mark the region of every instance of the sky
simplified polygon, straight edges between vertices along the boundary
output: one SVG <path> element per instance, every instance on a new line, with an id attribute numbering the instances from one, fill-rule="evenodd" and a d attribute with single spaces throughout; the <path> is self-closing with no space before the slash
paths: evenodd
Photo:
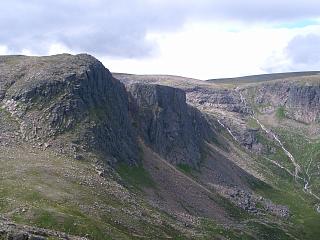
<path id="1" fill-rule="evenodd" d="M 53 0 L 0 0 L 0 54 L 49 55 L 63 53 L 88 53 L 99 59 L 110 71 L 140 74 L 164 74 L 177 75 L 202 79 L 229 77 L 280 72 L 320 70 L 320 0 L 270 0 L 266 1 L 250 0 Z"/>

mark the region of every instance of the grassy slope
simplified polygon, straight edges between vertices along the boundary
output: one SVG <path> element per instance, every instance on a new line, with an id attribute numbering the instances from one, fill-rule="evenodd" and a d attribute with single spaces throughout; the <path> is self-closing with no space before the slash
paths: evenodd
<path id="1" fill-rule="evenodd" d="M 120 164 L 118 170 L 127 186 L 133 186 L 130 190 L 137 193 L 132 194 L 112 180 L 99 177 L 89 162 L 75 160 L 55 153 L 49 149 L 43 150 L 26 145 L 18 147 L 1 147 L 0 166 L 1 177 L 0 186 L 0 214 L 12 220 L 17 223 L 24 224 L 61 231 L 74 235 L 86 236 L 92 239 L 143 239 L 147 238 L 168 239 L 186 239 L 194 235 L 198 239 L 212 239 L 224 236 L 230 239 L 253 239 L 251 228 L 240 228 L 235 225 L 222 225 L 208 218 L 200 218 L 200 225 L 192 226 L 185 232 L 172 216 L 154 209 L 142 200 L 143 192 L 147 187 L 157 188 L 156 184 L 142 166 L 130 167 Z M 221 205 L 229 211 L 238 212 L 236 208 L 219 199 Z"/>
<path id="2" fill-rule="evenodd" d="M 313 240 L 318 238 L 319 234 L 319 229 L 320 215 L 315 212 L 314 205 L 314 199 L 302 191 L 303 183 L 296 183 L 290 175 L 264 158 L 266 157 L 280 163 L 291 171 L 294 171 L 291 162 L 278 145 L 271 141 L 263 133 L 259 133 L 258 138 L 263 145 L 268 145 L 272 151 L 262 157 L 254 155 L 251 157 L 255 160 L 256 169 L 264 178 L 268 180 L 271 186 L 258 184 L 254 186 L 255 191 L 266 197 L 271 199 L 276 203 L 289 206 L 292 215 L 289 220 L 279 224 L 286 224 L 282 227 L 290 232 L 285 236 L 275 227 L 267 227 L 257 223 L 253 217 L 246 225 L 250 228 L 254 228 L 262 234 L 257 239 L 289 239 L 292 233 L 292 238 Z M 211 83 L 213 87 L 233 88 L 243 84 L 248 85 L 254 84 L 254 85 L 262 83 L 266 81 L 281 81 L 285 78 L 287 81 L 306 82 L 317 84 L 319 80 L 319 72 L 303 72 L 301 73 L 291 73 L 251 76 L 239 78 L 211 80 L 204 83 L 196 83 L 196 85 L 202 85 L 205 87 Z M 282 140 L 287 142 L 286 146 L 298 160 L 301 165 L 305 167 L 309 163 L 311 158 L 315 159 L 311 169 L 315 170 L 319 160 L 319 143 L 315 141 L 311 143 L 306 139 L 291 132 L 281 131 L 277 130 Z M 278 121 L 284 120 L 285 116 L 284 109 L 279 108 L 276 112 L 276 117 Z M 313 187 L 316 191 L 320 189 L 318 179 L 312 179 Z M 254 128 L 259 127 L 253 119 L 248 119 L 248 125 Z M 157 84 L 172 85 L 172 83 L 157 78 Z M 255 111 L 259 114 L 258 110 L 267 106 L 255 106 Z M 177 166 L 182 172 L 186 172 L 185 166 Z M 139 80 L 139 76 L 133 76 L 134 79 Z M 247 235 L 242 239 L 251 239 Z M 177 87 L 182 87 L 178 84 L 173 85 Z M 238 234 L 236 239 L 241 239 Z M 151 76 L 145 76 L 148 80 Z M 239 149 L 240 153 L 244 149 Z M 209 223 L 208 229 L 211 229 Z M 168 79 L 172 78 L 168 75 Z"/>
<path id="3" fill-rule="evenodd" d="M 270 139 L 263 131 L 259 131 L 258 136 L 259 142 L 268 147 L 270 151 L 266 153 L 257 155 L 252 154 L 252 158 L 256 161 L 255 168 L 272 186 L 258 184 L 253 186 L 256 192 L 278 204 L 287 205 L 290 209 L 292 215 L 287 222 L 289 225 L 282 228 L 288 230 L 295 238 L 302 239 L 317 239 L 320 234 L 320 214 L 316 213 L 315 209 L 315 205 L 318 201 L 303 191 L 303 184 L 300 180 L 299 184 L 285 171 L 276 166 L 267 159 L 274 160 L 293 172 L 294 168 L 292 164 L 279 145 Z M 314 174 L 311 180 L 312 189 L 314 193 L 319 194 L 320 192 L 319 166 L 320 162 L 320 139 L 309 139 L 304 135 L 298 134 L 295 128 L 278 127 L 273 130 L 280 138 L 286 147 L 293 155 L 297 161 L 302 167 L 304 173 L 309 166 L 309 173 Z M 276 120 L 280 122 L 286 119 L 284 109 L 278 108 L 275 114 Z M 252 128 L 260 128 L 254 119 L 248 117 L 247 124 Z M 259 119 L 263 122 L 264 117 L 258 110 L 267 106 L 254 106 L 255 112 L 259 114 Z M 287 239 L 285 236 L 274 238 L 269 234 L 270 239 Z M 260 229 L 259 232 L 265 232 L 265 229 Z M 232 82 L 237 85 L 238 83 Z"/>
<path id="4" fill-rule="evenodd" d="M 141 166 L 130 168 L 123 165 L 119 166 L 118 171 L 127 185 L 132 185 L 138 195 L 132 194 L 112 180 L 106 180 L 98 176 L 89 162 L 80 162 L 62 155 L 56 154 L 49 149 L 44 151 L 27 145 L 18 147 L 2 146 L 0 150 L 0 170 L 1 174 L 0 189 L 0 213 L 5 216 L 14 220 L 19 223 L 33 224 L 37 226 L 64 231 L 76 235 L 87 235 L 94 239 L 127 239 L 149 237 L 181 239 L 187 238 L 180 227 L 176 226 L 175 219 L 164 213 L 157 211 L 142 200 L 139 195 L 144 188 L 157 187 L 147 171 Z M 257 169 L 273 184 L 273 188 L 262 185 L 255 185 L 255 190 L 276 203 L 288 205 L 292 213 L 291 217 L 287 222 L 278 224 L 285 224 L 282 229 L 289 229 L 291 233 L 299 239 L 317 239 L 320 233 L 319 229 L 320 215 L 315 213 L 313 208 L 314 200 L 305 194 L 302 190 L 302 185 L 296 184 L 290 176 L 264 159 L 256 157 Z M 203 218 L 198 230 L 202 233 L 197 235 L 197 239 L 211 239 L 225 236 L 229 239 L 290 239 L 290 236 L 276 226 L 251 216 L 240 221 L 240 227 L 227 227 L 219 224 L 211 219 Z M 286 145 L 303 166 L 306 166 L 311 158 L 319 159 L 319 142 L 309 143 L 308 139 L 301 138 L 286 130 L 277 130 L 285 142 L 294 142 Z M 277 149 L 276 153 L 268 155 L 269 158 L 280 161 L 289 167 L 289 162 L 286 156 L 272 143 L 262 135 L 260 140 Z M 181 173 L 188 173 L 190 169 L 180 166 Z M 312 183 L 319 189 L 319 179 Z M 316 161 L 311 165 L 314 170 L 317 165 Z"/>
<path id="5" fill-rule="evenodd" d="M 156 236 L 163 238 L 170 236 L 174 239 L 185 239 L 187 235 L 183 234 L 175 224 L 173 219 L 169 215 L 157 211 L 142 201 L 137 195 L 133 196 L 120 186 L 111 180 L 107 181 L 99 176 L 88 162 L 82 162 L 56 154 L 49 149 L 43 150 L 26 146 L 17 147 L 1 147 L 0 166 L 1 177 L 0 186 L 0 212 L 5 216 L 19 223 L 30 224 L 41 227 L 63 231 L 71 234 L 83 236 L 87 234 L 93 239 L 139 239 L 143 236 Z M 278 179 L 274 183 L 278 190 L 257 185 L 257 191 L 276 202 L 282 204 L 288 204 L 293 212 L 292 222 L 297 224 L 297 232 L 290 230 L 298 236 L 305 236 L 305 239 L 313 239 L 318 232 L 317 227 L 319 219 L 310 205 L 311 200 L 294 185 L 291 178 L 281 174 L 272 175 L 272 179 Z M 269 222 L 265 222 L 253 216 L 249 216 L 239 221 L 239 227 L 232 225 L 227 226 L 219 224 L 211 219 L 207 218 L 201 218 L 201 224 L 194 230 L 197 235 L 196 239 L 210 239 L 224 236 L 230 239 L 281 239 L 276 237 L 281 235 L 283 239 L 290 239 L 283 231 L 279 229 L 279 225 L 272 226 Z M 118 171 L 126 183 L 133 186 L 137 190 L 137 194 L 147 187 L 157 187 L 147 171 L 141 166 L 131 168 L 120 164 Z M 267 173 L 279 171 L 264 161 L 262 164 L 268 169 Z M 285 225 L 284 229 L 291 228 Z M 182 168 L 182 173 L 186 170 Z"/>
<path id="6" fill-rule="evenodd" d="M 261 194 L 277 203 L 289 206 L 292 214 L 290 219 L 295 228 L 291 231 L 302 239 L 316 239 L 320 233 L 320 214 L 316 213 L 315 209 L 316 199 L 307 194 L 303 190 L 303 182 L 299 181 L 297 182 L 287 173 L 267 160 L 263 155 L 256 158 L 261 173 L 266 176 L 275 188 L 266 188 L 262 186 L 257 186 L 256 190 Z M 320 139 L 316 140 L 309 139 L 304 135 L 300 135 L 293 128 L 280 127 L 272 129 L 284 144 L 287 150 L 293 155 L 295 159 L 302 168 L 301 176 L 306 176 L 305 172 L 309 166 L 309 173 L 315 174 L 310 181 L 314 192 L 319 194 L 319 171 Z M 276 144 L 262 132 L 260 132 L 257 139 L 265 145 L 276 150 L 264 156 L 279 163 L 293 172 L 294 169 L 288 158 L 278 144 Z M 278 109 L 276 113 L 277 121 L 281 121 L 285 118 L 282 109 Z M 264 115 L 259 115 L 260 120 L 263 122 Z M 253 124 L 251 119 L 248 124 Z"/>
<path id="7" fill-rule="evenodd" d="M 253 183 L 252 187 L 255 192 L 266 198 L 271 199 L 274 203 L 288 206 L 290 210 L 291 214 L 290 218 L 273 226 L 269 224 L 269 226 L 262 225 L 268 222 L 268 218 L 262 219 L 258 219 L 252 216 L 248 218 L 246 227 L 258 230 L 259 234 L 258 239 L 317 239 L 320 233 L 319 223 L 320 221 L 320 214 L 316 213 L 314 206 L 316 201 L 302 190 L 304 184 L 300 183 L 296 183 L 292 176 L 291 176 L 281 169 L 265 159 L 263 155 L 252 155 L 252 158 L 255 162 L 255 170 L 267 179 L 269 184 Z M 293 137 L 291 134 L 282 130 L 279 133 L 282 139 L 290 144 L 288 148 L 293 154 L 301 165 L 304 166 L 308 163 L 310 158 L 318 156 L 320 149 L 319 142 L 315 142 L 309 143 L 309 141 L 298 136 Z M 290 165 L 287 156 L 281 152 L 279 147 L 276 152 L 268 154 L 267 157 L 284 165 Z M 259 140 L 265 145 L 272 147 L 278 147 L 264 135 L 262 133 Z M 314 190 L 319 189 L 317 180 L 312 182 Z M 269 219 L 269 223 L 277 220 L 275 219 Z"/>
<path id="8" fill-rule="evenodd" d="M 94 170 L 93 166 L 86 162 L 82 162 L 53 153 L 50 149 L 44 151 L 28 146 L 18 147 L 1 147 L 0 164 L 1 179 L 0 184 L 0 214 L 18 223 L 25 224 L 62 231 L 75 235 L 88 236 L 92 239 L 139 239 L 143 236 L 157 236 L 162 237 L 179 235 L 179 231 L 174 228 L 174 220 L 167 216 L 158 212 L 143 201 L 138 199 L 114 181 L 100 177 Z"/>

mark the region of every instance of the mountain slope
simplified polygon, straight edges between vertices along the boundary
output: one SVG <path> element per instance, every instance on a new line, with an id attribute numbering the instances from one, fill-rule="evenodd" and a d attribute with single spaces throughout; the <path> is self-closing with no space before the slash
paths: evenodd
<path id="1" fill-rule="evenodd" d="M 269 83 L 256 83 L 238 86 L 234 83 L 213 83 L 171 76 L 139 76 L 124 74 L 111 74 L 98 60 L 86 54 L 74 55 L 63 54 L 48 57 L 0 56 L 0 178 L 0 239 L 33 239 L 33 235 L 50 239 L 173 239 L 314 239 L 319 233 L 319 215 L 316 210 L 318 202 L 311 193 L 318 195 L 318 128 L 318 76 L 273 81 Z M 280 86 L 286 93 L 273 91 Z M 304 136 L 292 134 L 292 128 Z M 307 150 L 303 153 L 299 152 L 301 145 Z M 288 139 L 294 142 L 290 147 L 287 143 Z M 296 180 L 292 176 L 298 168 Z M 294 162 L 286 151 L 294 156 Z"/>
<path id="2" fill-rule="evenodd" d="M 295 236 L 299 239 L 315 239 L 318 233 L 319 209 L 319 155 L 320 151 L 319 144 L 320 137 L 319 132 L 319 94 L 320 78 L 317 72 L 310 73 L 306 72 L 297 74 L 282 74 L 270 75 L 266 78 L 258 76 L 249 77 L 250 82 L 245 79 L 240 81 L 236 78 L 218 81 L 190 82 L 186 79 L 179 84 L 176 77 L 168 76 L 164 77 L 152 76 L 117 76 L 120 80 L 127 84 L 131 82 L 148 82 L 152 84 L 173 85 L 186 91 L 187 97 L 187 102 L 197 108 L 203 113 L 212 118 L 218 132 L 217 139 L 221 139 L 221 135 L 226 138 L 229 145 L 227 151 L 218 144 L 216 148 L 225 155 L 230 155 L 229 159 L 258 178 L 269 184 L 269 188 L 258 183 L 251 187 L 253 191 L 278 203 L 288 206 L 291 213 L 290 221 L 304 234 Z M 224 195 L 232 200 L 236 198 L 233 193 Z M 222 131 L 219 135 L 219 126 Z"/>

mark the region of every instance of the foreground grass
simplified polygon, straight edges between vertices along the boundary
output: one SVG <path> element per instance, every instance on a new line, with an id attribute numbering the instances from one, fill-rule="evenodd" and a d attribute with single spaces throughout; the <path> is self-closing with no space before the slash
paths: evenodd
<path id="1" fill-rule="evenodd" d="M 0 184 L 0 214 L 18 223 L 65 232 L 73 235 L 86 236 L 90 239 L 135 239 L 159 237 L 164 238 L 169 236 L 174 237 L 182 234 L 172 226 L 176 222 L 169 216 L 163 215 L 139 199 L 135 199 L 125 188 L 110 179 L 105 179 L 99 176 L 89 162 L 83 162 L 57 155 L 49 150 L 45 151 L 19 147 L 20 148 L 1 149 L 0 164 L 1 179 Z M 133 169 L 122 167 L 121 170 L 130 180 L 134 179 L 134 184 L 148 186 L 152 187 L 153 183 L 146 172 L 140 167 Z"/>
<path id="2" fill-rule="evenodd" d="M 154 209 L 141 200 L 137 199 L 124 188 L 111 180 L 107 180 L 99 176 L 89 162 L 83 162 L 57 155 L 52 152 L 19 147 L 20 148 L 1 149 L 0 162 L 1 179 L 0 184 L 0 213 L 18 223 L 25 224 L 62 231 L 74 235 L 87 236 L 91 239 L 163 239 L 167 238 L 176 239 L 187 239 L 192 237 L 175 226 L 176 220 L 170 216 Z M 233 225 L 223 226 L 216 223 L 211 219 L 203 219 L 195 232 L 194 239 L 213 239 L 217 238 L 236 239 L 293 239 L 286 233 L 286 229 L 293 235 L 301 239 L 318 239 L 320 218 L 313 209 L 313 201 L 301 191 L 301 187 L 296 188 L 293 179 L 269 163 L 258 159 L 264 170 L 273 182 L 275 188 L 262 184 L 254 186 L 257 192 L 279 204 L 288 205 L 293 215 L 283 227 L 280 222 L 274 225 L 270 223 L 275 219 L 271 218 L 266 222 L 254 216 L 249 215 L 227 202 L 218 203 L 229 211 L 231 217 L 239 221 L 239 227 Z M 146 170 L 141 166 L 132 167 L 120 163 L 117 170 L 123 181 L 128 185 L 142 192 L 144 188 L 157 188 L 156 184 Z M 183 166 L 176 166 L 182 171 L 188 174 L 190 169 Z"/>

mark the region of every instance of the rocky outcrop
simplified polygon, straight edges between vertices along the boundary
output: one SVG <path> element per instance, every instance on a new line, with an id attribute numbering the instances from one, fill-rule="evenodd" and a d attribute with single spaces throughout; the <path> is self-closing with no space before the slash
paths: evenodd
<path id="1" fill-rule="evenodd" d="M 119 160 L 132 164 L 139 164 L 139 137 L 166 159 L 173 163 L 184 163 L 195 167 L 200 164 L 201 156 L 201 149 L 205 141 L 212 137 L 209 125 L 200 112 L 186 103 L 186 93 L 182 90 L 163 86 L 139 84 L 127 85 L 127 91 L 123 84 L 112 76 L 110 72 L 97 60 L 91 56 L 85 54 L 75 55 L 62 54 L 48 57 L 5 56 L 0 58 L 0 65 L 1 107 L 10 114 L 19 123 L 21 135 L 23 139 L 53 146 L 57 143 L 61 145 L 70 144 L 71 153 L 77 159 L 81 159 L 81 154 L 73 149 L 79 149 L 84 151 L 91 150 L 100 153 L 112 164 Z"/>
<path id="2" fill-rule="evenodd" d="M 232 202 L 241 208 L 250 213 L 262 215 L 262 214 L 269 213 L 278 217 L 285 218 L 289 218 L 290 216 L 290 211 L 287 206 L 282 205 L 274 204 L 271 200 L 263 198 L 263 197 L 253 193 L 235 188 L 232 188 L 228 189 L 223 189 L 222 194 Z"/>
<path id="3" fill-rule="evenodd" d="M 261 107 L 258 109 L 263 113 L 267 113 L 276 111 L 281 107 L 283 107 L 283 112 L 286 117 L 300 122 L 307 123 L 320 122 L 320 85 L 318 84 L 295 83 L 284 81 L 275 83 L 271 84 L 264 84 L 260 86 L 252 88 L 250 91 L 256 93 L 252 96 L 253 98 L 253 103 Z"/>
<path id="4" fill-rule="evenodd" d="M 205 110 L 214 110 L 219 109 L 225 111 L 244 114 L 249 114 L 248 110 L 243 104 L 241 100 L 240 96 L 238 92 L 232 89 L 223 89 L 207 88 L 195 87 L 187 90 L 187 101 L 194 106 L 200 109 Z"/>
<path id="5" fill-rule="evenodd" d="M 220 119 L 219 119 L 218 123 L 220 123 L 220 126 L 225 129 L 228 133 L 235 141 L 239 143 L 244 147 L 255 152 L 260 152 L 261 148 L 261 146 L 258 141 L 257 138 L 257 132 L 260 130 L 256 128 L 251 128 L 246 125 L 245 122 L 242 122 L 234 121 L 234 119 L 229 117 L 224 117 Z"/>
<path id="6" fill-rule="evenodd" d="M 246 148 L 251 150 L 258 151 L 260 147 L 257 141 L 256 134 L 257 129 L 249 128 L 245 122 L 245 118 L 249 116 L 252 111 L 250 107 L 244 104 L 238 91 L 234 89 L 221 89 L 196 87 L 187 90 L 187 102 L 199 109 L 206 112 L 211 113 L 219 120 L 220 125 L 228 131 L 232 138 Z"/>
<path id="7" fill-rule="evenodd" d="M 85 147 L 101 152 L 132 164 L 138 161 L 138 155 L 137 138 L 134 132 L 128 113 L 128 97 L 123 84 L 113 78 L 110 72 L 97 60 L 89 55 L 83 54 L 75 56 L 65 54 L 48 57 L 26 57 L 20 56 L 0 58 L 0 79 L 2 107 L 11 113 L 20 124 L 20 130 L 24 139 L 31 141 L 49 141 L 65 134 L 73 135 L 74 142 L 82 142 Z"/>
<path id="8" fill-rule="evenodd" d="M 140 84 L 131 84 L 126 86 L 131 97 L 131 113 L 139 130 L 140 134 L 146 143 L 152 147 L 157 152 L 170 162 L 175 164 L 182 163 L 188 164 L 194 167 L 198 167 L 201 160 L 201 149 L 205 140 L 208 140 L 213 133 L 210 133 L 210 126 L 199 111 L 187 104 L 185 92 L 179 89 L 165 86 Z"/>

